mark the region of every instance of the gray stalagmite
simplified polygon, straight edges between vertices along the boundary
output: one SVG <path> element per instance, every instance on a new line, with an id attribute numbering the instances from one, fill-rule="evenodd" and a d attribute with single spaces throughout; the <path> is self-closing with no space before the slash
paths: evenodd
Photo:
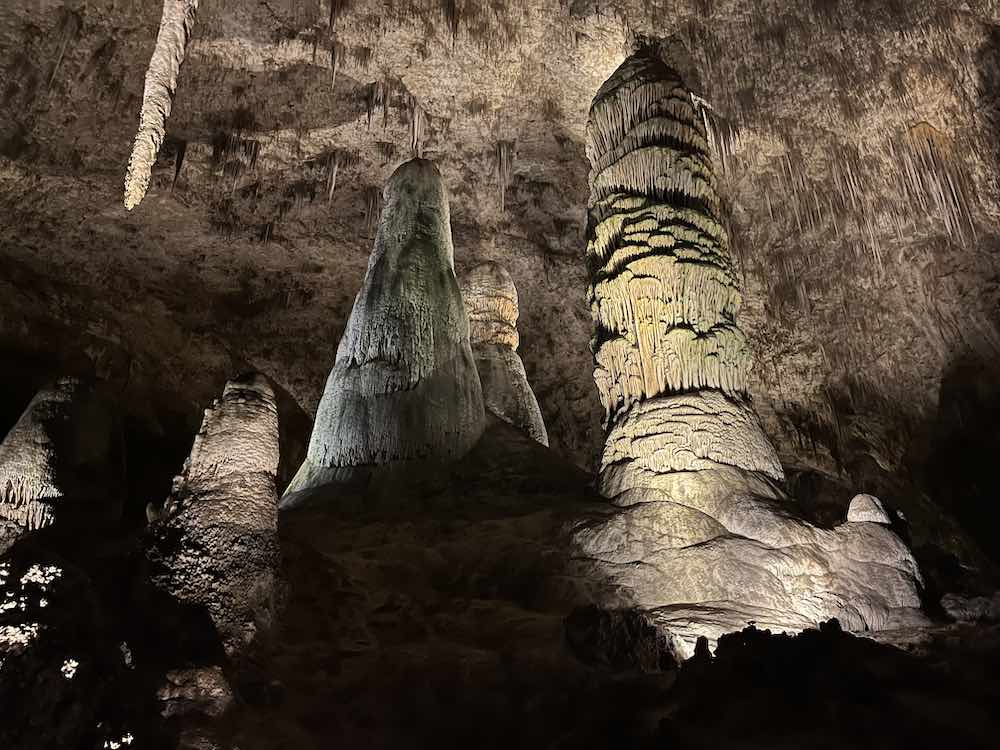
<path id="1" fill-rule="evenodd" d="M 116 520 L 121 513 L 120 488 L 113 485 L 121 480 L 120 446 L 115 443 L 115 420 L 98 398 L 92 388 L 73 377 L 63 377 L 38 392 L 0 445 L 0 551 L 22 533 L 49 526 L 57 521 L 90 524 Z"/>
<path id="2" fill-rule="evenodd" d="M 595 377 L 608 427 L 598 486 L 619 510 L 605 518 L 579 525 L 574 540 L 628 606 L 638 606 L 670 637 L 681 656 L 689 656 L 699 635 L 714 639 L 751 622 L 780 630 L 798 630 L 834 616 L 849 630 L 882 629 L 921 622 L 918 569 L 911 553 L 890 529 L 858 513 L 832 531 L 813 527 L 796 516 L 794 506 L 775 484 L 784 473 L 746 393 L 752 355 L 737 319 L 741 297 L 719 212 L 720 203 L 704 128 L 681 77 L 647 47 L 628 58 L 600 89 L 590 111 L 587 154 L 592 164 L 587 256 L 591 282 L 589 294 L 594 322 Z"/>
<path id="3" fill-rule="evenodd" d="M 455 275 L 448 199 L 438 168 L 429 161 L 414 158 L 397 168 L 385 187 L 382 213 L 363 285 L 357 296 L 318 410 L 306 460 L 286 491 L 283 508 L 298 503 L 301 492 L 366 475 L 374 467 L 411 461 L 455 459 L 465 454 L 481 436 L 485 418 L 481 387 L 469 341 L 469 323 Z"/>
<path id="4" fill-rule="evenodd" d="M 165 135 L 166 122 L 170 114 L 180 71 L 193 30 L 199 0 L 164 0 L 161 20 L 153 53 L 146 73 L 139 127 L 133 143 L 124 185 L 124 206 L 130 211 L 143 200 L 149 185 L 153 165 Z"/>
<path id="5" fill-rule="evenodd" d="M 147 551 L 153 584 L 183 603 L 206 608 L 229 654 L 237 653 L 252 639 L 259 628 L 268 626 L 273 618 L 278 559 L 276 474 L 279 457 L 278 418 L 274 390 L 267 379 L 257 373 L 227 382 L 222 397 L 207 410 L 182 473 L 174 479 L 172 492 L 159 517 L 151 524 Z"/>
<path id="6" fill-rule="evenodd" d="M 516 325 L 519 313 L 517 290 L 509 273 L 499 263 L 487 262 L 474 267 L 462 281 L 462 295 L 469 316 L 471 344 L 482 386 L 485 407 L 498 417 L 519 428 L 541 444 L 548 446 L 547 433 L 536 398 L 528 382 L 523 363 L 517 352 L 519 337 Z"/>

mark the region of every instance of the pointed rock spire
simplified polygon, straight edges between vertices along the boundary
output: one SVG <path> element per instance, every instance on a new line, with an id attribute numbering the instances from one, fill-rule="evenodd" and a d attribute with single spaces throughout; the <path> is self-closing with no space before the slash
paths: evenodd
<path id="1" fill-rule="evenodd" d="M 367 474 L 373 467 L 407 461 L 455 459 L 470 450 L 485 426 L 482 393 L 469 341 L 469 324 L 455 275 L 448 199 L 440 173 L 432 162 L 414 158 L 396 169 L 385 188 L 383 207 L 366 276 L 354 304 L 316 415 L 308 455 L 282 500 L 282 508 L 296 504 L 296 493 Z"/>
<path id="2" fill-rule="evenodd" d="M 491 261 L 475 266 L 462 281 L 462 295 L 469 316 L 471 343 L 483 389 L 484 406 L 498 417 L 520 429 L 542 444 L 548 446 L 547 433 L 536 398 L 528 382 L 523 363 L 517 352 L 519 337 L 516 325 L 519 315 L 517 290 L 510 275 L 502 265 Z"/>

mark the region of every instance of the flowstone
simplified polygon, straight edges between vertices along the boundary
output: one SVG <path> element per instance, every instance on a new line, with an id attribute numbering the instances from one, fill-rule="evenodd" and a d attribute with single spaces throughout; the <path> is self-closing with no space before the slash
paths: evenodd
<path id="1" fill-rule="evenodd" d="M 616 606 L 637 606 L 669 637 L 680 657 L 690 656 L 700 635 L 712 640 L 753 622 L 762 627 L 798 631 L 835 616 L 849 630 L 878 630 L 923 622 L 918 591 L 922 579 L 912 555 L 870 503 L 832 531 L 803 522 L 776 483 L 784 479 L 781 465 L 746 395 L 752 356 L 736 317 L 742 300 L 719 211 L 720 204 L 703 124 L 679 75 L 662 62 L 654 50 L 644 49 L 627 59 L 599 90 L 590 112 L 587 149 L 591 164 L 587 259 L 591 278 L 589 295 L 594 323 L 595 382 L 605 409 L 607 432 L 598 488 L 619 509 L 606 518 L 581 524 L 575 531 L 575 544 L 613 587 Z"/>
<path id="2" fill-rule="evenodd" d="M 122 456 L 116 419 L 92 387 L 73 377 L 63 377 L 38 392 L 0 445 L 0 553 L 24 533 L 52 525 L 57 521 L 90 525 L 117 520 L 121 510 Z"/>
<path id="3" fill-rule="evenodd" d="M 270 626 L 274 612 L 278 561 L 276 472 L 279 458 L 278 418 L 273 388 L 263 375 L 251 374 L 227 383 L 221 398 L 205 411 L 203 422 L 181 474 L 175 478 L 171 495 L 150 526 L 147 556 L 151 564 L 150 578 L 155 586 L 184 604 L 205 608 L 228 654 L 236 654 L 251 641 L 259 628 Z"/>
<path id="4" fill-rule="evenodd" d="M 302 493 L 332 484 L 366 479 L 376 467 L 412 462 L 453 460 L 467 453 L 482 433 L 485 418 L 482 391 L 469 340 L 469 323 L 455 275 L 448 199 L 438 168 L 428 160 L 414 159 L 397 168 L 385 187 L 383 209 L 363 286 L 357 296 L 317 413 L 307 456 L 287 490 L 281 508 L 292 507 L 308 497 Z"/>
<path id="5" fill-rule="evenodd" d="M 462 281 L 462 297 L 469 315 L 471 344 L 482 386 L 485 407 L 496 416 L 523 431 L 543 445 L 548 445 L 548 436 L 536 398 L 528 382 L 523 363 L 517 352 L 519 336 L 516 326 L 519 314 L 518 294 L 512 278 L 503 266 L 493 261 L 475 266 Z"/>

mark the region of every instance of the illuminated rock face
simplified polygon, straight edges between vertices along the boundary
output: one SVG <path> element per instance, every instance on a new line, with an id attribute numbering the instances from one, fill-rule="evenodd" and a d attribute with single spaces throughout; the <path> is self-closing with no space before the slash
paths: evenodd
<path id="1" fill-rule="evenodd" d="M 150 183 L 153 164 L 165 136 L 166 122 L 171 111 L 180 71 L 193 31 L 199 0 L 164 0 L 161 21 L 153 53 L 146 73 L 139 127 L 134 140 L 126 174 L 123 201 L 127 210 L 132 210 L 142 201 Z"/>
<path id="2" fill-rule="evenodd" d="M 574 540 L 628 605 L 639 606 L 672 640 L 680 655 L 689 656 L 699 635 L 711 639 L 751 623 L 780 630 L 798 630 L 836 616 L 845 628 L 876 630 L 920 622 L 919 571 L 907 547 L 884 525 L 889 519 L 865 505 L 834 530 L 817 529 L 794 516 L 794 506 L 774 483 L 783 479 L 780 462 L 746 396 L 752 357 L 736 318 L 741 302 L 725 231 L 719 220 L 719 201 L 703 125 L 679 76 L 651 52 L 640 52 L 627 59 L 596 94 L 588 125 L 588 155 L 592 164 L 587 256 L 591 278 L 589 294 L 594 324 L 595 379 L 606 414 L 607 434 L 601 463 L 600 490 L 620 509 L 608 518 L 578 526 Z"/>
<path id="3" fill-rule="evenodd" d="M 174 479 L 173 489 L 159 518 L 151 524 L 147 551 L 154 585 L 186 604 L 205 607 L 229 653 L 236 653 L 250 641 L 258 628 L 271 622 L 278 556 L 276 474 L 279 456 L 278 419 L 273 388 L 263 376 L 253 374 L 228 382 L 221 397 L 207 410 L 182 473 Z"/>
<path id="4" fill-rule="evenodd" d="M 415 158 L 395 170 L 384 191 L 384 205 L 365 280 L 357 296 L 317 413 L 307 457 L 285 494 L 283 508 L 296 504 L 296 493 L 362 476 L 374 467 L 410 461 L 450 460 L 465 454 L 481 435 L 485 419 L 481 387 L 469 341 L 469 323 L 455 275 L 448 200 L 438 168 L 428 161 Z"/>
<path id="5" fill-rule="evenodd" d="M 64 377 L 38 392 L 0 446 L 0 549 L 11 542 L 22 533 L 48 526 L 59 520 L 92 524 L 116 519 L 121 512 L 120 487 L 114 487 L 116 469 L 121 472 L 120 446 L 116 444 L 114 418 L 95 395 L 92 388 L 71 377 Z"/>
<path id="6" fill-rule="evenodd" d="M 519 337 L 516 325 L 519 313 L 517 290 L 510 275 L 500 264 L 489 262 L 474 267 L 462 282 L 462 295 L 469 316 L 471 344 L 482 386 L 485 407 L 498 417 L 522 430 L 542 445 L 548 445 L 548 436 L 536 398 L 528 382 L 523 363 L 517 352 Z"/>

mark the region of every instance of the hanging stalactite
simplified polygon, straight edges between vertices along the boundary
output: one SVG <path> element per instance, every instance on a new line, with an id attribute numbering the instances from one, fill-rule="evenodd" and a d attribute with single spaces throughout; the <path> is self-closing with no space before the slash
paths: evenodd
<path id="1" fill-rule="evenodd" d="M 151 179 L 152 168 L 165 135 L 166 122 L 170 113 L 177 85 L 179 72 L 193 29 L 199 0 L 164 0 L 163 12 L 154 50 L 146 75 L 139 127 L 129 160 L 124 188 L 124 204 L 127 210 L 135 208 L 144 198 Z"/>

